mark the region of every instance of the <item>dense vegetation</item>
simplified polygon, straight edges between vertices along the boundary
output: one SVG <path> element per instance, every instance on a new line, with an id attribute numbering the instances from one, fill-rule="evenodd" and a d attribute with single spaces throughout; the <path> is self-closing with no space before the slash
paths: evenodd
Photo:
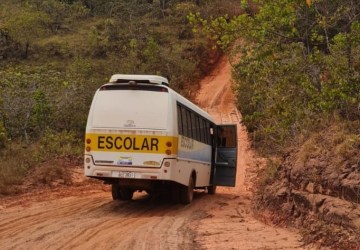
<path id="1" fill-rule="evenodd" d="M 235 18 L 223 17 L 206 20 L 199 13 L 190 15 L 191 20 L 223 48 L 233 55 L 234 73 L 239 108 L 244 118 L 244 122 L 248 129 L 253 134 L 256 144 L 266 151 L 273 153 L 283 149 L 284 145 L 301 134 L 305 137 L 315 130 L 324 128 L 331 122 L 335 120 L 346 121 L 359 121 L 360 115 L 360 5 L 359 1 L 350 0 L 344 1 L 326 1 L 284 0 L 276 1 L 258 0 L 249 2 L 242 1 L 243 8 L 248 12 Z"/>
<path id="2" fill-rule="evenodd" d="M 196 87 L 194 83 L 204 72 L 213 58 L 212 43 L 205 37 L 194 37 L 187 18 L 189 12 L 200 12 L 205 16 L 219 16 L 228 13 L 235 13 L 232 7 L 236 1 L 229 1 L 225 5 L 221 1 L 161 0 L 157 1 L 145 0 L 128 1 L 124 0 L 109 1 L 105 0 L 2 0 L 0 4 L 0 156 L 0 193 L 12 192 L 9 184 L 19 183 L 28 170 L 43 162 L 63 156 L 81 157 L 84 132 L 89 105 L 95 90 L 115 73 L 159 74 L 169 78 L 172 87 L 186 96 L 191 96 Z"/>

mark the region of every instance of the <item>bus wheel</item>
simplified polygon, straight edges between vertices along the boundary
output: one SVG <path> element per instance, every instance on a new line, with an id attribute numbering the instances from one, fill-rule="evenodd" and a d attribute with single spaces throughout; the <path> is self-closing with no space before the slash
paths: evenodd
<path id="1" fill-rule="evenodd" d="M 176 183 L 174 183 L 171 188 L 171 201 L 176 204 L 180 202 L 180 195 L 179 195 L 181 188 L 180 184 Z"/>
<path id="2" fill-rule="evenodd" d="M 191 176 L 189 180 L 189 185 L 187 186 L 183 186 L 183 184 L 180 188 L 180 193 L 181 203 L 183 204 L 187 204 L 191 203 L 193 199 L 194 189 L 195 184 L 194 183 L 194 178 Z"/>
<path id="3" fill-rule="evenodd" d="M 132 199 L 134 191 L 132 189 L 124 188 L 120 188 L 118 184 L 112 184 L 112 196 L 113 200 L 124 200 L 122 201 L 130 200 Z"/>
<path id="4" fill-rule="evenodd" d="M 123 188 L 119 190 L 120 195 L 119 200 L 123 200 L 124 201 L 128 200 L 132 200 L 134 192 L 132 189 L 124 188 Z"/>
<path id="5" fill-rule="evenodd" d="M 209 194 L 211 194 L 212 195 L 216 193 L 216 190 L 217 186 L 215 185 L 211 185 L 213 186 L 209 186 L 207 187 L 208 193 Z"/>
<path id="6" fill-rule="evenodd" d="M 113 200 L 118 200 L 120 196 L 120 189 L 118 184 L 117 183 L 113 183 L 112 186 L 112 196 Z"/>

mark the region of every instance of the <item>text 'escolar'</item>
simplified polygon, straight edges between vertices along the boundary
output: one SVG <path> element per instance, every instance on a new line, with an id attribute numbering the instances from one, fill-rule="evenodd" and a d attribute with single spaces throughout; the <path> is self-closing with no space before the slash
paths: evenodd
<path id="1" fill-rule="evenodd" d="M 123 149 L 127 150 L 144 151 L 158 151 L 159 149 L 159 140 L 156 138 L 149 138 L 123 137 L 119 136 L 115 137 L 109 136 L 98 136 L 98 149 L 110 149 L 108 150 L 114 149 L 114 148 L 119 150 Z"/>

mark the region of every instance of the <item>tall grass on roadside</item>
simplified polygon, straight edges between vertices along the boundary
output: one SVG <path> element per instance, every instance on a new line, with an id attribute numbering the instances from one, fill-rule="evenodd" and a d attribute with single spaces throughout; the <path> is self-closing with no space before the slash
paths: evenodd
<path id="1" fill-rule="evenodd" d="M 57 179 L 63 179 L 64 183 L 70 183 L 68 171 L 63 162 L 65 158 L 74 159 L 78 159 L 82 157 L 83 144 L 82 143 L 82 138 L 78 138 L 75 133 L 66 131 L 58 132 L 48 129 L 47 129 L 39 142 L 28 145 L 12 142 L 7 143 L 6 147 L 0 150 L 0 195 L 12 194 L 20 192 L 20 186 L 25 180 L 24 176 L 30 176 L 30 182 L 35 182 L 32 184 L 42 184 L 51 185 L 51 183 Z"/>
<path id="2" fill-rule="evenodd" d="M 36 157 L 36 153 L 35 146 L 27 147 L 20 144 L 14 143 L 10 143 L 7 148 L 0 150 L 0 162 L 1 160 L 0 169 L 0 194 L 7 194 L 16 193 L 20 190 L 15 186 L 22 183 L 23 178 L 31 167 L 38 161 L 38 157 Z"/>

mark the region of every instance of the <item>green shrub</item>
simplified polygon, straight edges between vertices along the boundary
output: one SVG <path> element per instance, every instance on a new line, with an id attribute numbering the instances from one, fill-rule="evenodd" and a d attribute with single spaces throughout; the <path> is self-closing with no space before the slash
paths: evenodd
<path id="1" fill-rule="evenodd" d="M 83 154 L 83 146 L 82 139 L 78 138 L 74 132 L 70 131 L 65 131 L 57 132 L 50 129 L 46 129 L 40 141 L 41 149 L 42 154 L 48 159 L 49 157 L 64 156 L 73 156 L 77 157 Z"/>

